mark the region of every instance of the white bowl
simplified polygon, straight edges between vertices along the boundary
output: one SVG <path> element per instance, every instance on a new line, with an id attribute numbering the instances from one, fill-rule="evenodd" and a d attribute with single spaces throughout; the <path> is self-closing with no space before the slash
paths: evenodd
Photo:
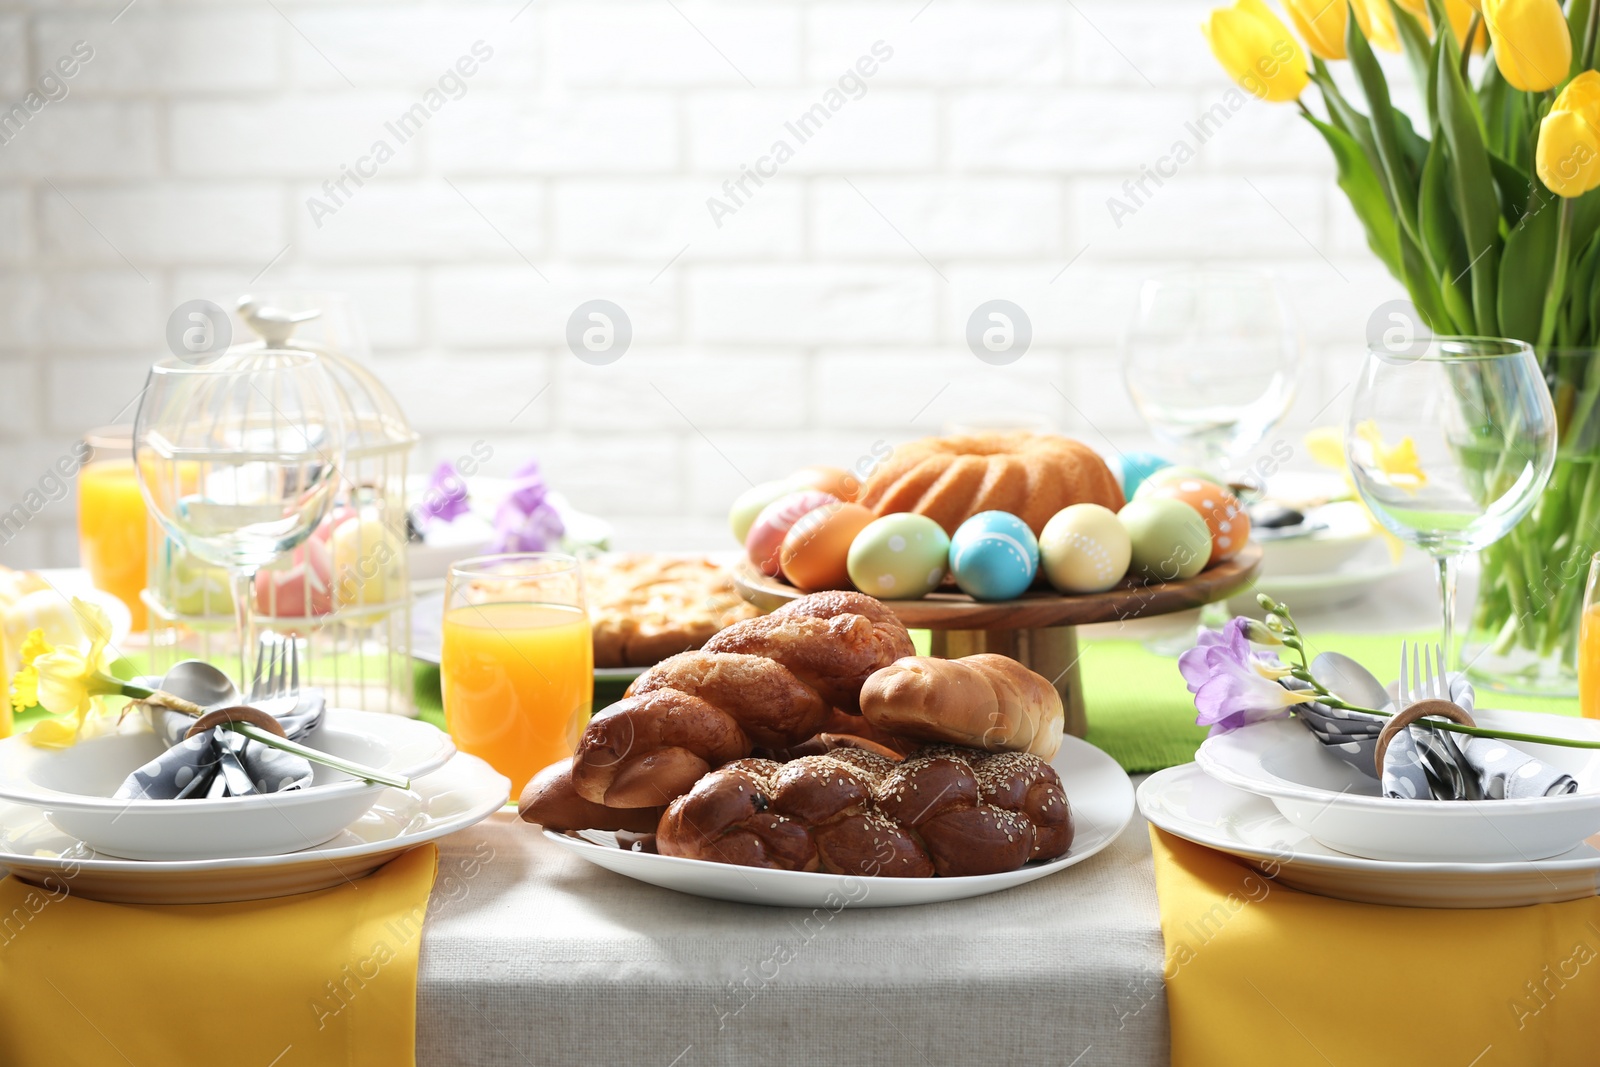
<path id="1" fill-rule="evenodd" d="M 1572 775 L 1580 785 L 1576 795 L 1512 800 L 1452 801 L 1390 799 L 1381 796 L 1377 780 L 1363 775 L 1328 751 L 1302 724 L 1289 720 L 1273 720 L 1208 738 L 1201 746 L 1195 760 L 1207 774 L 1225 784 L 1268 798 L 1287 820 L 1325 846 L 1350 855 L 1407 862 L 1508 862 L 1544 860 L 1569 851 L 1600 830 L 1600 751 L 1519 743 L 1512 746 Z M 1585 740 L 1600 740 L 1600 722 L 1538 713 L 1486 710 L 1473 712 L 1478 725 Z"/>
<path id="2" fill-rule="evenodd" d="M 1322 528 L 1311 534 L 1278 538 L 1263 535 L 1271 531 L 1258 532 L 1256 538 L 1264 553 L 1262 573 L 1271 578 L 1323 574 L 1336 570 L 1352 559 L 1378 536 L 1361 504 L 1353 501 L 1337 501 L 1310 509 L 1306 514 L 1308 520 L 1322 524 Z"/>
<path id="3" fill-rule="evenodd" d="M 132 729 L 86 740 L 66 749 L 39 749 L 20 736 L 0 741 L 0 797 L 43 810 L 52 824 L 105 855 L 142 860 L 182 860 L 277 855 L 312 847 L 331 839 L 371 808 L 385 787 L 316 764 L 311 787 L 257 796 L 175 800 L 123 800 L 111 796 L 130 773 L 160 754 L 165 746 L 147 729 Z M 416 778 L 442 766 L 456 751 L 448 735 L 427 723 L 384 714 L 329 708 L 322 724 L 304 739 L 305 744 L 398 776 Z"/>

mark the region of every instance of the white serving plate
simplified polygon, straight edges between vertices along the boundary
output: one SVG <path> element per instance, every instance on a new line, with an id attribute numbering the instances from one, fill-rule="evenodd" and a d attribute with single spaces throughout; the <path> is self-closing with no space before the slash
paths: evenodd
<path id="1" fill-rule="evenodd" d="M 1600 849 L 1587 842 L 1559 856 L 1535 862 L 1493 863 L 1432 863 L 1373 860 L 1346 855 L 1326 847 L 1284 818 L 1267 799 L 1220 783 L 1191 763 L 1157 772 L 1145 780 L 1138 789 L 1139 810 L 1152 824 L 1178 837 L 1241 858 L 1259 872 L 1284 885 L 1310 893 L 1364 903 L 1427 908 L 1499 908 L 1558 902 L 1595 896 L 1600 890 Z"/>
<path id="2" fill-rule="evenodd" d="M 257 796 L 177 800 L 125 800 L 112 797 L 127 775 L 165 751 L 162 742 L 131 715 L 124 731 L 84 740 L 66 749 L 39 749 L 20 736 L 0 741 L 0 798 L 38 808 L 59 828 L 103 854 L 141 860 L 175 860 L 268 855 L 298 851 L 328 841 L 375 803 L 385 788 L 316 764 L 310 788 Z M 303 740 L 308 745 L 403 777 L 418 778 L 442 766 L 456 750 L 448 735 L 427 723 L 386 714 L 329 708 L 323 722 Z"/>
<path id="3" fill-rule="evenodd" d="M 1329 848 L 1364 858 L 1416 862 L 1507 862 L 1540 860 L 1566 853 L 1600 829 L 1600 751 L 1518 743 L 1514 746 L 1572 775 L 1580 783 L 1577 794 L 1546 798 L 1449 802 L 1382 798 L 1376 779 L 1367 778 L 1329 752 L 1303 725 L 1283 718 L 1208 737 L 1195 756 L 1200 768 L 1220 782 L 1268 798 L 1285 818 Z M 1556 736 L 1600 740 L 1600 721 L 1527 712 L 1480 710 L 1473 717 L 1480 725 Z"/>
<path id="4" fill-rule="evenodd" d="M 877 878 L 762 869 L 621 850 L 610 833 L 585 832 L 587 839 L 543 831 L 547 839 L 598 866 L 649 884 L 714 899 L 782 907 L 890 907 L 948 901 L 989 894 L 1049 876 L 1088 859 L 1111 843 L 1131 821 L 1135 796 L 1128 775 L 1105 753 L 1084 741 L 1068 735 L 1052 763 L 1064 782 L 1074 822 L 1075 838 L 1067 856 L 1000 874 L 950 878 Z"/>
<path id="5" fill-rule="evenodd" d="M 472 826 L 500 809 L 508 800 L 510 783 L 481 760 L 463 753 L 455 755 L 441 768 L 415 781 L 411 791 L 383 788 L 376 802 L 361 817 L 315 848 L 282 855 L 175 861 L 140 861 L 104 857 L 52 825 L 37 809 L 0 802 L 0 868 L 56 897 L 67 893 L 89 899 L 138 904 L 198 904 L 270 898 L 324 889 L 362 877 L 411 848 Z"/>

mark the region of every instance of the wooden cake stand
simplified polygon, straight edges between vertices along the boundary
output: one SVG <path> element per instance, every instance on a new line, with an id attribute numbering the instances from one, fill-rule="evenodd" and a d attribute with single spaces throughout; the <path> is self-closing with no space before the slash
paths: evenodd
<path id="1" fill-rule="evenodd" d="M 1063 595 L 1048 591 L 1030 591 L 1018 600 L 984 603 L 959 592 L 938 592 L 918 600 L 884 600 L 906 627 L 932 631 L 931 654 L 946 659 L 988 652 L 1009 656 L 1049 679 L 1064 699 L 1066 732 L 1082 738 L 1087 728 L 1078 658 L 1076 626 L 1181 612 L 1224 599 L 1249 585 L 1258 574 L 1264 556 L 1261 547 L 1252 541 L 1236 556 L 1187 580 L 1145 585 L 1130 579 L 1112 590 L 1100 594 Z M 804 594 L 782 581 L 762 575 L 745 559 L 733 569 L 733 582 L 743 597 L 768 612 Z"/>

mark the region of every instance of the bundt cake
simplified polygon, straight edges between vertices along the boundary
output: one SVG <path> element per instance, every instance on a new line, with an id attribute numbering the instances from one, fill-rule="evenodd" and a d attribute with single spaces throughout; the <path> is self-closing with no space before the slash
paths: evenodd
<path id="1" fill-rule="evenodd" d="M 999 433 L 926 438 L 900 446 L 866 479 L 859 501 L 879 515 L 912 511 L 930 517 L 951 534 L 968 518 L 982 511 L 999 510 L 1018 515 L 1037 535 L 1056 512 L 1075 503 L 1096 503 L 1117 512 L 1125 502 L 1116 478 L 1096 452 L 1076 440 L 1054 435 L 1029 433 Z"/>

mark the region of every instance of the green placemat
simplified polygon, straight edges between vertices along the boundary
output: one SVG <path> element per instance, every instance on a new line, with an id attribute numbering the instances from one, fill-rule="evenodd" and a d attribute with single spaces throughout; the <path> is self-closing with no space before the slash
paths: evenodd
<path id="1" fill-rule="evenodd" d="M 1195 709 L 1174 658 L 1158 656 L 1132 640 L 1084 641 L 1080 660 L 1089 722 L 1088 740 L 1108 753 L 1130 772 L 1148 772 L 1191 761 L 1207 730 L 1194 724 Z M 1401 640 L 1436 640 L 1436 633 L 1410 634 L 1319 634 L 1307 649 L 1312 656 L 1322 650 L 1336 650 L 1354 658 L 1387 682 L 1397 676 Z M 1578 700 L 1533 698 L 1486 691 L 1480 693 L 1479 703 L 1497 708 L 1577 716 Z"/>
<path id="2" fill-rule="evenodd" d="M 1087 640 L 1082 643 L 1081 667 L 1089 722 L 1088 740 L 1108 753 L 1130 773 L 1147 772 L 1191 761 L 1206 731 L 1194 724 L 1194 706 L 1173 658 L 1157 655 L 1138 642 L 1123 640 Z M 1397 674 L 1401 640 L 1433 640 L 1435 635 L 1426 632 L 1414 634 L 1317 634 L 1310 653 L 1333 648 L 1355 658 L 1387 682 Z M 414 661 L 414 698 L 421 719 L 444 728 L 438 666 Z M 1480 694 L 1480 704 L 1500 708 L 1577 716 L 1577 699 L 1546 699 L 1487 692 Z M 602 707 L 621 697 L 622 685 L 614 684 L 596 689 L 595 707 Z M 126 678 L 138 673 L 128 661 L 118 661 L 116 673 Z M 41 716 L 36 710 L 18 715 L 18 726 L 24 726 Z"/>

